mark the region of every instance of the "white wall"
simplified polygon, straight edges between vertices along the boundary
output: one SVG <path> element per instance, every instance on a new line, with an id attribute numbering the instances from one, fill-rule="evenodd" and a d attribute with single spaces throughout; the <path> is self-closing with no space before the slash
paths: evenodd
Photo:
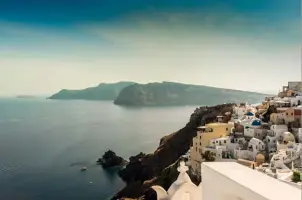
<path id="1" fill-rule="evenodd" d="M 247 128 L 244 127 L 244 136 L 250 137 L 254 137 L 254 131 L 255 133 L 254 128 L 251 128 L 251 127 L 247 129 Z"/>
<path id="2" fill-rule="evenodd" d="M 210 168 L 204 165 L 202 167 L 202 200 L 236 200 L 240 199 L 245 200 L 267 200 L 267 199 L 258 194 L 253 192 L 247 188 L 245 188 L 239 184 L 225 176 Z"/>
<path id="3" fill-rule="evenodd" d="M 234 154 L 235 158 L 240 159 L 252 160 L 254 159 L 254 155 L 252 151 L 244 150 L 240 150 L 234 149 Z"/>
<path id="4" fill-rule="evenodd" d="M 286 200 L 284 199 L 293 200 L 301 200 L 301 193 L 300 189 L 291 186 L 276 179 L 274 179 L 265 174 L 249 168 L 240 164 L 232 162 L 210 162 L 202 164 L 202 200 Z"/>

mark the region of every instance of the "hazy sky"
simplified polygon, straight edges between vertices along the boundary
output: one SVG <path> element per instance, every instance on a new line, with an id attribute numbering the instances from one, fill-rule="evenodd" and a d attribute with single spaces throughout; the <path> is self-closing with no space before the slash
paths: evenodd
<path id="1" fill-rule="evenodd" d="M 300 80 L 300 49 L 301 37 L 300 0 L 126 0 L 0 0 L 0 95 L 31 94 L 51 94 L 63 88 L 71 89 L 82 88 L 99 84 L 101 82 L 116 82 L 122 80 L 128 80 L 140 82 L 163 81 L 175 81 L 187 83 L 265 92 L 276 91 L 289 80 Z"/>

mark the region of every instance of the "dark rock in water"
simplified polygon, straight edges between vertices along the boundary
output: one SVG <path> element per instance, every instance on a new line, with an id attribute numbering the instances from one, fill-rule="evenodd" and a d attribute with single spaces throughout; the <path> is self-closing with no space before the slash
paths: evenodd
<path id="1" fill-rule="evenodd" d="M 141 153 L 130 158 L 130 162 L 118 173 L 121 177 L 128 185 L 111 199 L 118 199 L 124 197 L 137 198 L 143 195 L 148 188 L 154 185 L 161 185 L 166 191 L 177 178 L 178 174 L 177 169 L 181 156 L 187 152 L 192 144 L 192 140 L 197 134 L 197 127 L 216 121 L 217 115 L 223 116 L 223 122 L 227 122 L 230 120 L 234 104 L 224 104 L 211 107 L 203 107 L 197 108 L 191 116 L 189 121 L 185 127 L 176 132 L 161 138 L 159 147 L 151 154 L 145 154 Z M 191 177 L 193 182 L 195 177 Z"/>
<path id="2" fill-rule="evenodd" d="M 116 153 L 110 150 L 106 151 L 108 152 L 105 152 L 103 156 L 97 160 L 97 164 L 98 162 L 103 168 L 107 168 L 119 166 L 123 165 L 127 163 L 127 161 L 126 161 L 121 157 L 117 156 Z"/>

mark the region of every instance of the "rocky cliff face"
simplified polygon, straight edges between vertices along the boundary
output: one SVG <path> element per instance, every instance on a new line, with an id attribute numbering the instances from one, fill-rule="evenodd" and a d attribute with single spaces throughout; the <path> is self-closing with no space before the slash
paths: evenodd
<path id="1" fill-rule="evenodd" d="M 257 103 L 263 99 L 266 95 L 258 93 L 252 92 L 243 91 L 227 89 L 219 88 L 197 85 L 193 85 L 177 83 L 169 82 L 163 82 L 161 83 L 133 84 L 128 86 L 121 90 L 114 102 L 116 105 L 137 106 L 152 106 L 183 105 L 214 105 L 223 103 L 228 102 L 240 102 L 247 99 L 253 103 Z"/>
<path id="2" fill-rule="evenodd" d="M 170 186 L 172 182 L 176 180 L 178 174 L 176 169 L 177 168 L 180 157 L 188 151 L 192 143 L 192 139 L 197 135 L 196 128 L 201 125 L 216 121 L 216 116 L 221 115 L 225 116 L 225 122 L 229 121 L 233 108 L 233 104 L 224 104 L 211 107 L 203 107 L 197 108 L 191 116 L 189 121 L 185 127 L 176 132 L 166 136 L 161 139 L 159 146 L 152 154 L 145 154 L 141 153 L 130 158 L 130 162 L 124 169 L 119 172 L 119 175 L 127 182 L 127 186 L 117 194 L 113 199 L 117 199 L 123 197 L 137 198 L 137 197 L 141 196 L 146 189 L 153 185 L 160 185 L 166 189 Z"/>

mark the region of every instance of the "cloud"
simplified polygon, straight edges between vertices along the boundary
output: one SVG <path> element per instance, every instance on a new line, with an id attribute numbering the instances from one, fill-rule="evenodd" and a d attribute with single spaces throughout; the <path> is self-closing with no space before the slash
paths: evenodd
<path id="1" fill-rule="evenodd" d="M 269 90 L 277 88 L 288 81 L 299 78 L 300 62 L 299 43 L 291 37 L 296 34 L 294 26 L 297 22 L 287 23 L 281 21 L 279 25 L 267 26 L 256 23 L 260 18 L 253 20 L 234 13 L 225 13 L 219 14 L 211 12 L 206 13 L 192 12 L 175 12 L 156 12 L 132 14 L 108 23 L 92 23 L 78 24 L 63 30 L 12 23 L 0 23 L 0 34 L 6 34 L 11 36 L 3 38 L 0 48 L 0 90 L 3 94 L 34 93 L 52 93 L 63 88 L 82 88 L 104 82 L 112 82 L 122 80 L 129 80 L 142 82 L 167 80 L 249 90 Z M 286 32 L 275 33 L 281 26 Z M 18 38 L 25 39 L 25 43 L 18 43 Z"/>
<path id="2" fill-rule="evenodd" d="M 94 37 L 104 38 L 114 44 L 127 45 L 132 46 L 137 45 L 149 47 L 154 47 L 158 44 L 174 45 L 176 40 L 178 45 L 182 45 L 193 46 L 197 43 L 207 43 L 209 36 L 218 42 L 219 38 L 235 38 L 244 41 L 248 41 L 252 44 L 257 43 L 263 43 L 263 46 L 268 45 L 276 45 L 280 44 L 284 47 L 284 44 L 292 45 L 300 41 L 300 37 L 299 20 L 284 21 L 280 20 L 278 22 L 270 20 L 259 14 L 245 16 L 241 14 L 229 12 L 209 12 L 204 13 L 196 12 L 157 12 L 137 13 L 125 16 L 123 20 L 111 21 L 107 24 L 92 23 L 77 26 L 79 29 Z"/>

